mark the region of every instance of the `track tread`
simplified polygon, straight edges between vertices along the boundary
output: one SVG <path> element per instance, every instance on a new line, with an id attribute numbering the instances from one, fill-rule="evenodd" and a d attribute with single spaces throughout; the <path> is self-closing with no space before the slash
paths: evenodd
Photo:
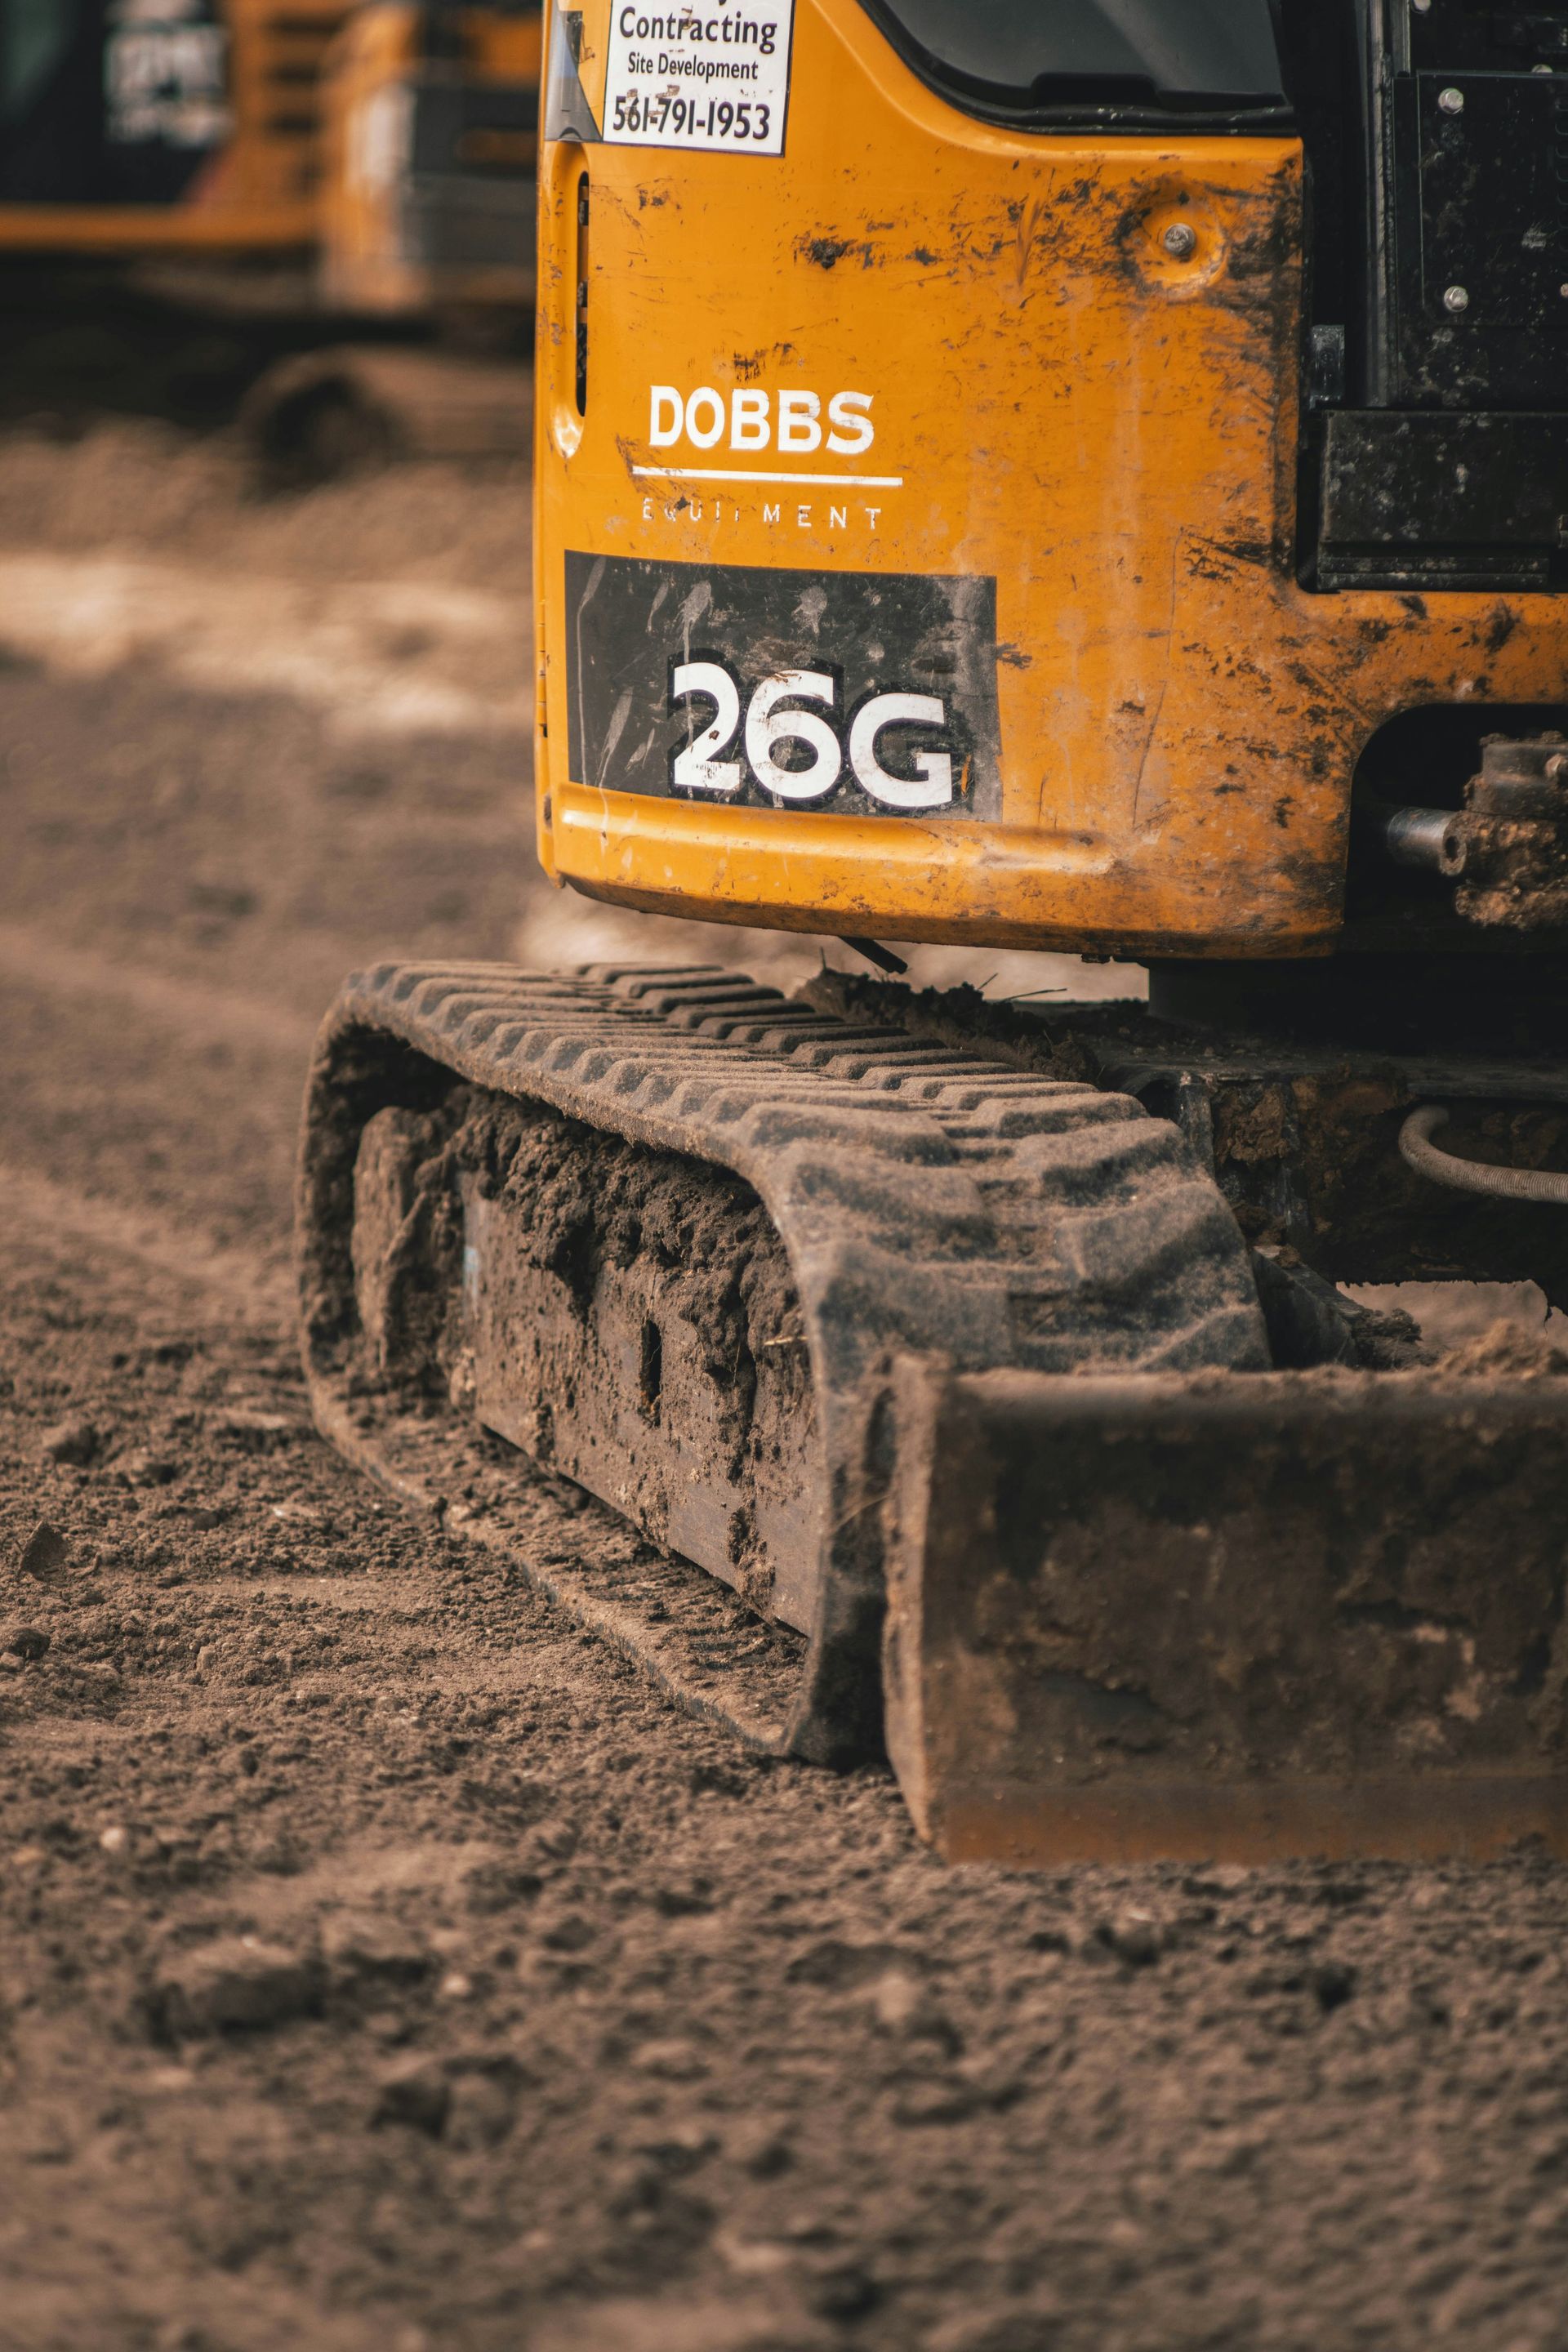
<path id="1" fill-rule="evenodd" d="M 1247 1246 L 1212 1181 L 1198 1169 L 1178 1130 L 1129 1097 L 1020 1071 L 1015 1064 L 826 1018 L 721 969 L 596 965 L 571 979 L 490 965 L 379 965 L 348 982 L 323 1030 L 314 1071 L 300 1181 L 302 1318 L 319 1414 L 342 1426 L 336 1368 L 352 1319 L 343 1232 L 352 1216 L 353 1155 L 375 1081 L 363 1074 L 401 1046 L 486 1088 L 534 1100 L 655 1150 L 679 1152 L 731 1169 L 758 1192 L 784 1241 L 795 1275 L 816 1383 L 826 1469 L 822 1601 L 802 1702 L 784 1743 L 804 1754 L 833 1752 L 846 1680 L 859 1675 L 881 1591 L 860 1535 L 874 1407 L 867 1384 L 880 1364 L 900 1352 L 936 1354 L 963 1372 L 1000 1367 L 1085 1374 L 1268 1367 L 1267 1342 Z"/>
<path id="2" fill-rule="evenodd" d="M 1233 1369 L 1260 1368 L 1268 1360 L 1247 1255 L 1234 1226 L 1191 1165 L 1176 1130 L 1131 1100 L 1079 1084 L 1034 1077 L 1007 1064 L 836 1023 L 719 967 L 590 966 L 573 980 L 495 966 L 379 966 L 350 982 L 342 1003 L 374 1027 L 380 1014 L 415 1013 L 422 1048 L 503 1091 L 545 1092 L 560 1109 L 653 1143 L 733 1164 L 767 1197 L 769 1171 L 757 1160 L 816 1142 L 836 1155 L 814 1188 L 819 1207 L 828 1189 L 852 1224 L 858 1181 L 862 1212 L 882 1248 L 902 1224 L 912 1277 L 956 1260 L 986 1267 L 1000 1296 L 1031 1293 L 1041 1258 L 1070 1258 L 1086 1290 L 1132 1305 L 1139 1286 L 1188 1253 L 1179 1278 L 1158 1278 L 1138 1311 L 1086 1332 L 1082 1372 L 1150 1368 L 1212 1328 L 1225 1334 L 1215 1360 Z M 1011 1360 L 1044 1370 L 1025 1314 Z M 888 1163 L 913 1165 L 908 1183 L 890 1180 Z M 995 1318 L 986 1317 L 983 1360 L 991 1360 Z M 962 1183 L 932 1182 L 942 1165 L 962 1173 Z M 539 1090 L 540 1076 L 571 1083 Z"/>

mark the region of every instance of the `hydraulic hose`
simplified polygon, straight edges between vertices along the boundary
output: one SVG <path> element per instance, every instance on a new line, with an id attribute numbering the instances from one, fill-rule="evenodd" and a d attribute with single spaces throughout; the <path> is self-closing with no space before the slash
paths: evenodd
<path id="1" fill-rule="evenodd" d="M 1498 1167 L 1458 1158 L 1436 1147 L 1430 1139 L 1434 1130 L 1447 1123 L 1450 1114 L 1446 1107 L 1429 1104 L 1415 1108 L 1405 1121 L 1399 1136 L 1399 1150 L 1408 1165 L 1433 1181 L 1453 1189 L 1501 1199 L 1568 1205 L 1568 1173 Z"/>

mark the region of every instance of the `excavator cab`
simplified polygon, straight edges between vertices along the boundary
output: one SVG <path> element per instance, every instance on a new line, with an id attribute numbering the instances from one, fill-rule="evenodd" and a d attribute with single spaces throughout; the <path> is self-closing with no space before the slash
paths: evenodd
<path id="1" fill-rule="evenodd" d="M 382 964 L 352 979 L 324 1027 L 309 1102 L 300 1190 L 304 1349 L 321 1425 L 399 1492 L 503 1549 L 689 1703 L 766 1748 L 826 1760 L 886 1753 L 925 1835 L 962 1858 L 1492 1853 L 1521 1835 L 1568 1846 L 1561 1525 L 1568 1400 L 1546 1305 L 1568 1306 L 1568 1081 L 1561 1049 L 1568 923 L 1567 522 L 1568 226 L 1557 176 L 1568 99 L 1568 6 L 1467 0 L 553 0 L 546 28 L 536 414 L 538 849 L 556 881 L 624 908 L 880 941 L 1073 950 L 1150 966 L 1150 1004 L 1006 1006 L 827 974 L 792 999 L 717 966 L 595 966 L 575 976 Z M 1456 1350 L 1402 1304 L 1453 1281 L 1535 1285 L 1537 1338 Z M 547 1526 L 550 1496 L 586 1489 L 630 1529 L 619 1573 L 589 1574 Z"/>

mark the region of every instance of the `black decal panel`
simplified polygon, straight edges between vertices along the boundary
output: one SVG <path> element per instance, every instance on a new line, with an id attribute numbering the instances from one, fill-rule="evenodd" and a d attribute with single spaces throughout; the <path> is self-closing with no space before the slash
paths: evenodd
<path id="1" fill-rule="evenodd" d="M 746 807 L 796 807 L 849 815 L 998 819 L 1001 802 L 994 580 L 987 577 L 782 570 L 591 556 L 565 554 L 571 779 L 604 790 Z"/>

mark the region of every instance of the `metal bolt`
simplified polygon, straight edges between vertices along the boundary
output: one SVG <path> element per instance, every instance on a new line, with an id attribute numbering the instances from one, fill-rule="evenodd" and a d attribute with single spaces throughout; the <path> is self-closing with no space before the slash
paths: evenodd
<path id="1" fill-rule="evenodd" d="M 1188 223 L 1177 222 L 1167 227 L 1163 236 L 1162 242 L 1164 249 L 1172 257 L 1181 260 L 1188 259 L 1194 252 L 1198 242 L 1196 231 Z"/>
<path id="2" fill-rule="evenodd" d="M 1458 115 L 1464 110 L 1466 101 L 1463 90 L 1449 85 L 1439 92 L 1437 103 L 1441 110 L 1451 115 Z"/>
<path id="3" fill-rule="evenodd" d="M 1460 314 L 1468 309 L 1470 298 L 1468 289 L 1461 285 L 1452 285 L 1445 289 L 1442 299 L 1445 309 L 1452 314 Z"/>

